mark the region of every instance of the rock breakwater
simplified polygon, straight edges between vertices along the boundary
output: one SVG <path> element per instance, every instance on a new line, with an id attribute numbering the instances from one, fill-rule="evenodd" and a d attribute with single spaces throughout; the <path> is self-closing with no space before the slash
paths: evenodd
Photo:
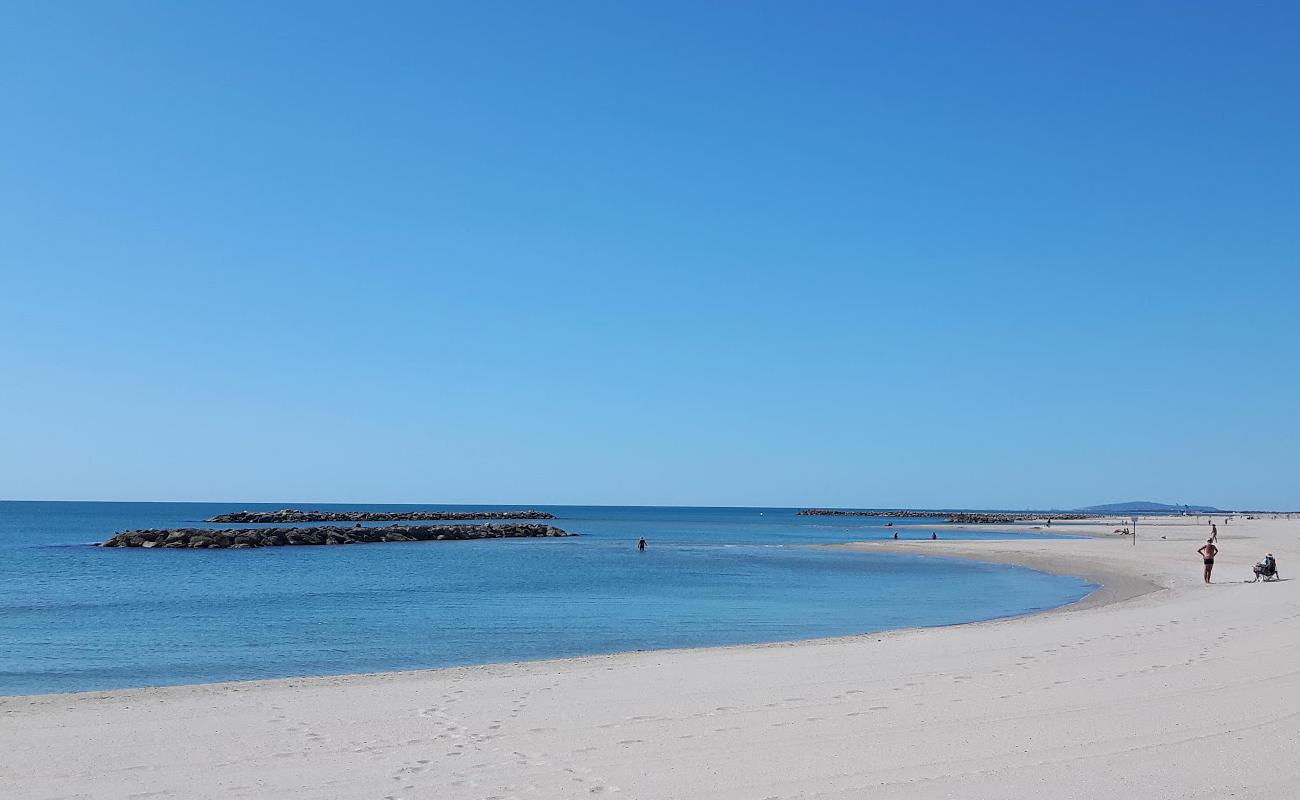
<path id="1" fill-rule="evenodd" d="M 1047 521 L 1061 521 L 1087 519 L 1094 515 L 1071 513 L 1056 514 L 1042 513 L 990 513 L 960 512 L 948 515 L 944 522 L 956 524 L 1008 524 L 1024 522 Z"/>
<path id="2" fill-rule="evenodd" d="M 330 526 L 241 529 L 182 528 L 138 530 L 119 532 L 98 546 L 105 547 L 127 547 L 191 549 L 234 549 L 302 545 L 334 545 L 364 543 L 521 538 L 564 537 L 577 535 L 556 527 L 543 524 L 486 524 L 482 525 L 396 525 L 377 527 L 348 527 Z"/>
<path id="3" fill-rule="evenodd" d="M 250 524 L 316 522 L 386 522 L 419 521 L 486 520 L 546 520 L 555 518 L 553 514 L 536 510 L 514 511 L 472 511 L 460 512 L 426 511 L 381 512 L 375 511 L 331 511 L 282 509 L 274 511 L 243 511 L 220 514 L 205 521 L 213 523 Z"/>
<path id="4" fill-rule="evenodd" d="M 1062 521 L 1094 518 L 1101 515 L 1080 513 L 1012 512 L 960 512 L 927 510 L 850 510 L 828 509 L 807 509 L 797 512 L 800 516 L 838 516 L 900 518 L 943 518 L 944 522 L 950 524 L 1008 524 L 1037 521 Z"/>
<path id="5" fill-rule="evenodd" d="M 858 510 L 813 508 L 799 511 L 798 516 L 856 516 L 902 518 L 931 518 L 948 516 L 949 512 L 933 511 L 901 510 Z"/>

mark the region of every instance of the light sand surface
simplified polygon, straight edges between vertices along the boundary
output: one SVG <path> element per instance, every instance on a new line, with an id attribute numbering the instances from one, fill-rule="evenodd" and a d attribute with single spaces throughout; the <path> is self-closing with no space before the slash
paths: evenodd
<path id="1" fill-rule="evenodd" d="M 1300 796 L 1300 580 L 1250 586 L 1251 564 L 1273 551 L 1286 579 L 1300 564 L 1300 521 L 1238 519 L 1220 529 L 1219 585 L 1202 586 L 1197 550 L 1208 529 L 1204 522 L 1142 520 L 1136 545 L 1121 537 L 991 542 L 921 542 L 860 545 L 1017 562 L 1102 580 L 1105 593 L 1063 611 L 1009 620 L 779 645 L 657 652 L 449 670 L 0 699 L 0 796 L 7 798 L 569 798 L 609 795 L 633 798 L 1197 798 L 1284 798 Z"/>

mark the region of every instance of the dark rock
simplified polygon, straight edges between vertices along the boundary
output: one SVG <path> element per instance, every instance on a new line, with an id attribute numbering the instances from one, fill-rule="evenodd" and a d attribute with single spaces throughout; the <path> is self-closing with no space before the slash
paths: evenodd
<path id="1" fill-rule="evenodd" d="M 540 520 L 555 519 L 553 514 L 534 510 L 516 511 L 470 511 L 466 512 L 422 511 L 389 512 L 357 511 L 338 512 L 314 510 L 283 509 L 275 511 L 244 511 L 221 514 L 205 521 L 214 523 L 269 524 L 313 522 L 389 522 L 412 521 L 493 520 Z"/>
<path id="2" fill-rule="evenodd" d="M 894 518 L 944 518 L 945 523 L 958 524 L 1010 524 L 1019 522 L 1049 520 L 1074 520 L 1094 518 L 1101 515 L 1080 513 L 1012 512 L 961 512 L 928 510 L 851 510 L 829 509 L 805 509 L 797 513 L 803 516 L 840 516 Z"/>
<path id="3" fill-rule="evenodd" d="M 504 538 L 564 537 L 576 535 L 550 525 L 534 523 L 495 523 L 470 525 L 394 525 L 379 527 L 349 527 L 325 526 L 294 528 L 251 528 L 229 529 L 185 528 L 119 532 L 100 545 L 106 547 L 152 547 L 206 549 L 247 549 L 273 546 L 346 544 L 384 542 L 440 541 Z"/>

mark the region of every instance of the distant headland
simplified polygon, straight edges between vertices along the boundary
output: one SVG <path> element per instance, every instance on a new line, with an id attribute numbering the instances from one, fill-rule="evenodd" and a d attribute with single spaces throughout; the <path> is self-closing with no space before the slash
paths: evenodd
<path id="1" fill-rule="evenodd" d="M 1130 501 L 1128 502 L 1090 506 L 1078 509 L 1079 512 L 1109 514 L 1138 513 L 1173 514 L 1186 513 L 1200 514 L 1211 513 L 1226 513 L 1221 509 L 1209 506 L 1166 504 L 1148 501 Z"/>
<path id="2" fill-rule="evenodd" d="M 489 539 L 502 538 L 566 537 L 577 535 L 556 527 L 543 524 L 423 525 L 394 525 L 379 527 L 363 527 L 359 525 L 352 527 L 331 526 L 221 529 L 185 528 L 136 530 L 117 533 L 99 547 L 122 547 L 192 549 L 242 549 L 281 546 L 308 545 L 340 545 L 366 543 Z"/>
<path id="3" fill-rule="evenodd" d="M 220 514 L 205 520 L 211 523 L 259 524 L 272 523 L 329 522 L 388 522 L 413 521 L 492 520 L 546 520 L 555 518 L 553 514 L 535 510 L 513 511 L 414 511 L 392 512 L 370 511 L 337 511 L 303 510 L 287 508 L 274 511 L 243 511 Z"/>

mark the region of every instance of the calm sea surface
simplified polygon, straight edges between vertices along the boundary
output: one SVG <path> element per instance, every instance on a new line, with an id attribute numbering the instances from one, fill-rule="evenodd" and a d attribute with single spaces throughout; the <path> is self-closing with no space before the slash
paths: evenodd
<path id="1" fill-rule="evenodd" d="M 582 535 L 571 539 L 435 542 L 229 550 L 98 549 L 88 545 L 124 529 L 204 525 L 201 520 L 224 511 L 286 507 L 383 510 L 469 508 L 453 506 L 274 504 L 0 502 L 0 694 L 22 694 L 449 666 L 646 649 L 777 641 L 981 620 L 1045 609 L 1079 599 L 1094 588 L 1082 580 L 1004 566 L 898 555 L 842 553 L 808 545 L 878 538 L 928 538 L 933 529 L 945 538 L 1016 538 L 1008 533 L 957 534 L 936 521 L 898 520 L 892 529 L 870 519 L 798 517 L 793 509 L 536 506 L 557 515 L 556 525 Z M 634 549 L 640 535 L 650 541 L 647 553 Z"/>

